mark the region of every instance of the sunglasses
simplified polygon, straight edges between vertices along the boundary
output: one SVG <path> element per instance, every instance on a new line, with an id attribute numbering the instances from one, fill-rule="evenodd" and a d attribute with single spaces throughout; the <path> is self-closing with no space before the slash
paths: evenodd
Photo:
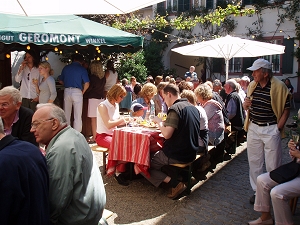
<path id="1" fill-rule="evenodd" d="M 28 80 L 30 80 L 29 75 L 31 74 L 29 73 L 28 72 L 27 79 Z"/>

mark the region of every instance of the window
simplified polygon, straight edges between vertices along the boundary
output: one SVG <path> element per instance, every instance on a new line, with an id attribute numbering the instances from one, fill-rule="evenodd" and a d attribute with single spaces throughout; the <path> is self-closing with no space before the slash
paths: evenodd
<path id="1" fill-rule="evenodd" d="M 190 0 L 167 0 L 167 9 L 168 9 L 175 12 L 180 12 L 189 11 L 190 9 Z"/>
<path id="2" fill-rule="evenodd" d="M 280 73 L 281 71 L 280 72 L 281 64 L 281 58 L 280 56 L 282 55 L 277 54 L 279 55 L 275 55 L 263 56 L 263 58 L 269 61 L 272 65 L 272 69 L 273 73 Z M 274 39 L 276 40 L 272 40 L 271 43 L 276 44 L 282 45 L 280 44 L 282 44 L 282 40 L 278 39 Z"/>
<path id="3" fill-rule="evenodd" d="M 238 73 L 242 72 L 242 58 L 232 58 L 229 62 L 229 72 L 234 73 Z"/>
<path id="4" fill-rule="evenodd" d="M 206 9 L 213 9 L 214 7 L 214 0 L 206 0 Z"/>

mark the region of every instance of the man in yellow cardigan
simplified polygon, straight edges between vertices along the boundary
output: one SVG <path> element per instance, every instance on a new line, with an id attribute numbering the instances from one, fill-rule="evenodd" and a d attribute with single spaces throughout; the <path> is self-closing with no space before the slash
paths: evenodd
<path id="1" fill-rule="evenodd" d="M 250 183 L 255 193 L 256 190 L 256 180 L 259 175 L 263 173 L 264 158 L 267 172 L 271 171 L 280 166 L 282 162 L 282 158 L 281 135 L 283 135 L 283 128 L 289 116 L 290 110 L 290 92 L 282 81 L 273 76 L 271 64 L 266 60 L 261 58 L 254 61 L 252 66 L 246 69 L 253 71 L 252 75 L 254 79 L 248 86 L 247 97 L 243 104 L 243 108 L 248 111 L 244 126 L 245 131 L 247 131 L 247 149 L 249 165 L 249 169 Z M 254 205 L 255 198 L 255 194 L 250 199 L 250 203 Z"/>

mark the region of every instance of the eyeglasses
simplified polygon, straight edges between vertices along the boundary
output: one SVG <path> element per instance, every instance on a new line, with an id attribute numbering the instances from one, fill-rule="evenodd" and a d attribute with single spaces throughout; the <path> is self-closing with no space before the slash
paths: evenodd
<path id="1" fill-rule="evenodd" d="M 7 103 L 0 103 L 0 108 L 8 108 L 10 104 L 6 102 Z"/>
<path id="2" fill-rule="evenodd" d="M 30 73 L 28 73 L 27 78 L 27 80 L 31 79 L 29 77 Z"/>
<path id="3" fill-rule="evenodd" d="M 49 118 L 49 119 L 38 121 L 40 122 L 35 122 L 31 123 L 31 128 L 33 129 L 37 129 L 39 125 L 40 126 L 42 123 L 53 120 L 54 119 L 56 118 Z"/>

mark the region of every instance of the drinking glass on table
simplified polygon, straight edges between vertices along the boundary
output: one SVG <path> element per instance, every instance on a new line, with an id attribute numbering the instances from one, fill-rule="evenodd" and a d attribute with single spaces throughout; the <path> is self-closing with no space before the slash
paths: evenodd
<path id="1" fill-rule="evenodd" d="M 125 122 L 126 128 L 128 125 L 128 124 L 131 120 L 131 119 L 130 115 L 124 115 L 123 117 Z"/>
<path id="2" fill-rule="evenodd" d="M 149 122 L 152 122 L 155 116 L 156 115 L 150 114 L 149 117 Z"/>

